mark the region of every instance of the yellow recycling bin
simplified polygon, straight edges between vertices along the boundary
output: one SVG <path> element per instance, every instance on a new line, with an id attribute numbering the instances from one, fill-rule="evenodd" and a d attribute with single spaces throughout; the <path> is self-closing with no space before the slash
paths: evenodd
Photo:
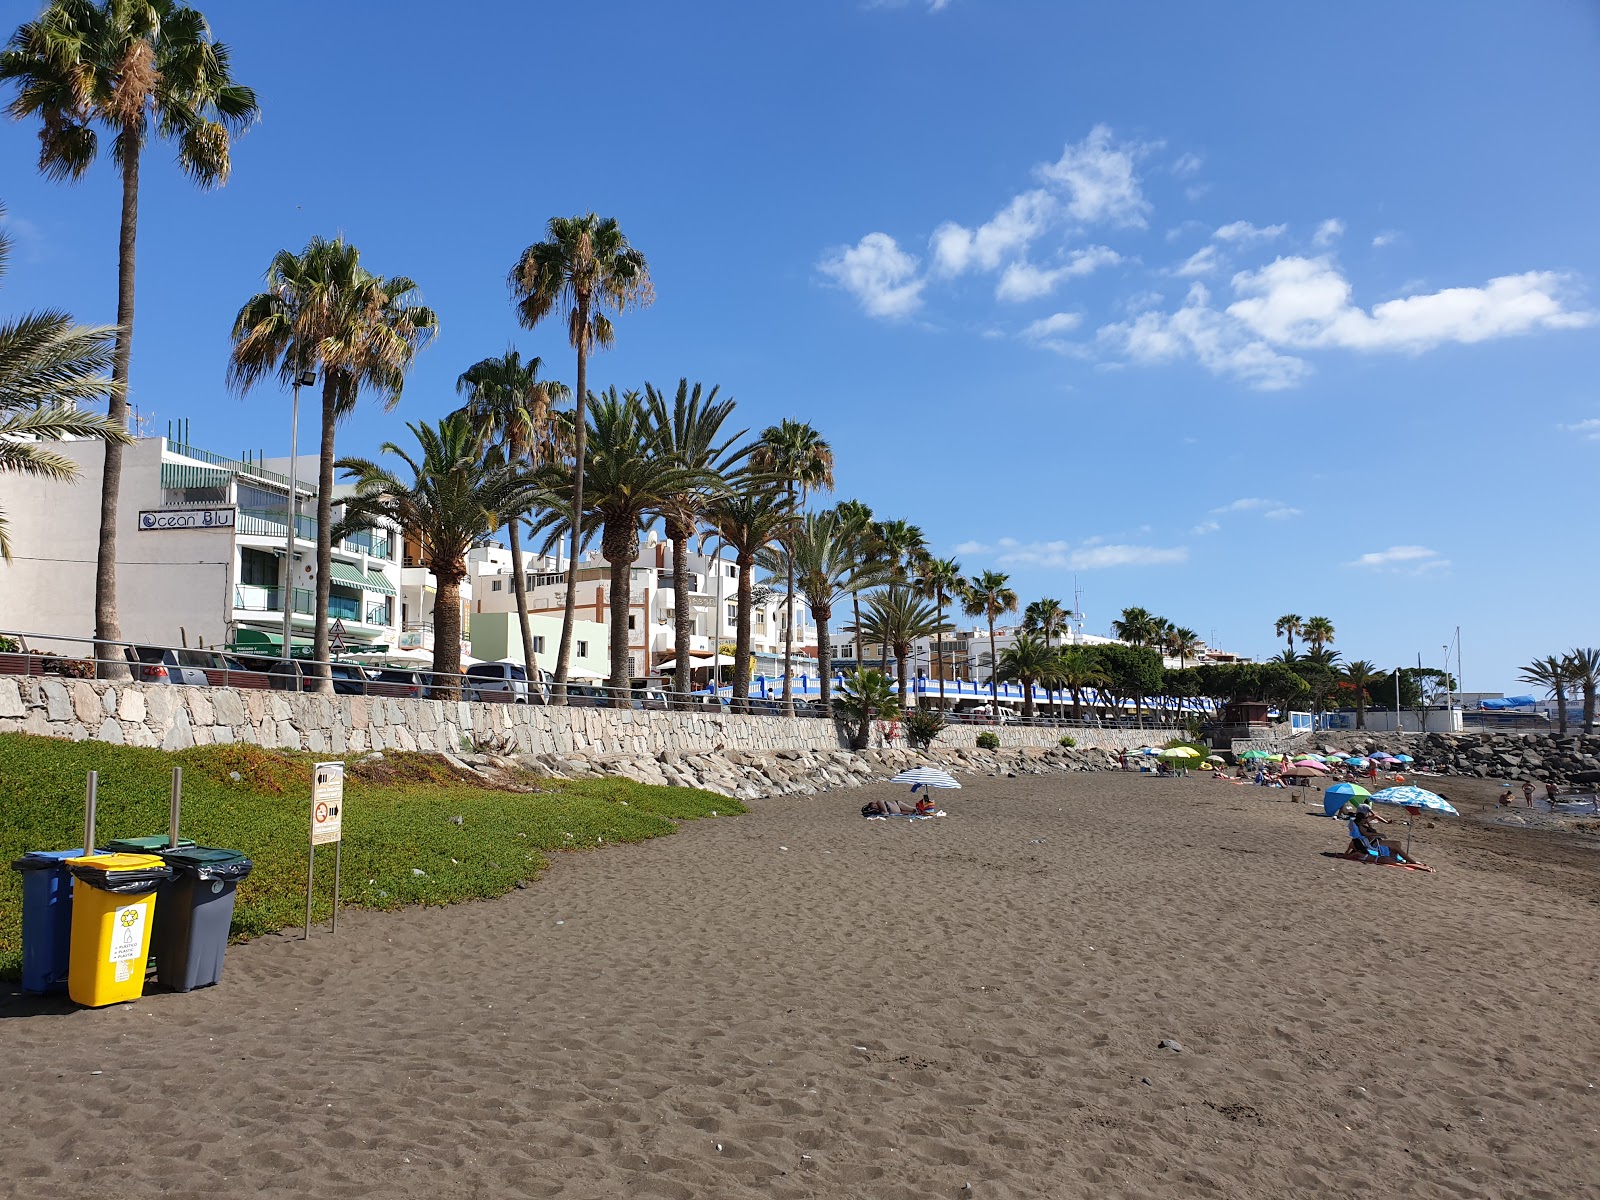
<path id="1" fill-rule="evenodd" d="M 67 993 L 74 1002 L 93 1008 L 138 999 L 144 986 L 157 888 L 173 874 L 161 858 L 153 855 L 121 853 L 92 855 L 70 859 L 65 862 L 74 877 L 73 904 Z"/>

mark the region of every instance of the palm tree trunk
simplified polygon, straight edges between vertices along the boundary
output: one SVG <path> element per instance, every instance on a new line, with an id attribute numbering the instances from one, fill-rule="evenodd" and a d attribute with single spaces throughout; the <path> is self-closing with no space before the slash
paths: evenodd
<path id="1" fill-rule="evenodd" d="M 507 525 L 513 570 L 513 588 L 516 602 L 519 627 L 523 648 L 523 659 L 531 696 L 544 694 L 538 683 L 537 663 L 531 631 L 531 624 L 528 607 L 524 561 L 518 529 L 519 516 L 509 521 Z"/>
<path id="2" fill-rule="evenodd" d="M 1583 731 L 1585 735 L 1593 734 L 1596 717 L 1596 679 L 1593 672 L 1585 675 L 1581 683 L 1583 695 Z"/>
<path id="3" fill-rule="evenodd" d="M 434 634 L 433 664 L 434 696 L 444 693 L 444 698 L 453 698 L 458 695 L 460 683 L 460 646 L 461 636 L 460 575 L 439 570 L 442 564 L 429 562 L 438 586 L 434 602 L 433 628 Z M 321 576 L 319 572 L 318 613 L 325 613 L 325 591 L 321 586 Z"/>
<path id="4" fill-rule="evenodd" d="M 908 654 L 904 652 L 904 647 L 897 645 L 895 649 L 897 664 L 897 677 L 899 702 L 902 715 L 907 711 L 908 703 Z"/>
<path id="5" fill-rule="evenodd" d="M 325 665 L 330 659 L 330 637 L 328 611 L 331 582 L 332 491 L 334 484 L 335 438 L 338 409 L 337 404 L 342 378 L 338 373 L 324 371 L 317 505 L 317 533 L 313 652 L 314 662 L 305 673 L 313 681 L 310 689 L 325 694 L 332 694 L 332 682 Z M 441 635 L 441 609 L 445 598 L 441 580 L 440 589 L 435 598 L 433 618 L 436 656 Z M 456 613 L 452 619 L 456 632 L 455 658 L 459 664 L 459 588 L 457 588 Z M 285 602 L 292 602 L 292 590 Z"/>
<path id="6" fill-rule="evenodd" d="M 812 611 L 817 624 L 818 647 L 819 705 L 824 716 L 831 717 L 832 712 L 831 689 L 831 632 L 829 628 L 831 617 L 831 606 L 820 610 L 813 605 Z"/>
<path id="7" fill-rule="evenodd" d="M 629 707 L 627 690 L 631 684 L 628 668 L 628 637 L 627 620 L 631 597 L 631 568 L 638 551 L 634 546 L 630 554 L 619 547 L 607 547 L 608 551 L 615 550 L 616 556 L 607 555 L 610 571 L 609 619 L 610 623 L 610 706 L 616 708 Z"/>
<path id="8" fill-rule="evenodd" d="M 1019 682 L 1023 690 L 1023 708 L 1022 717 L 1030 719 L 1034 716 L 1033 682 L 1024 676 Z"/>
<path id="9" fill-rule="evenodd" d="M 688 574 L 688 544 L 686 530 L 674 522 L 669 522 L 667 532 L 673 543 L 673 564 L 675 619 L 675 664 L 672 691 L 682 697 L 674 706 L 685 710 L 688 706 L 687 696 L 691 688 L 692 613 L 690 607 L 690 588 Z M 716 656 L 714 647 L 711 670 L 712 680 L 716 677 Z"/>
<path id="10" fill-rule="evenodd" d="M 791 534 L 785 541 L 786 579 L 784 649 L 784 676 L 782 694 L 783 711 L 786 716 L 794 716 L 792 688 L 792 637 L 794 621 L 794 580 L 795 576 Z M 791 482 L 788 487 L 790 516 L 792 521 L 798 506 L 794 486 Z"/>
<path id="11" fill-rule="evenodd" d="M 103 443 L 103 467 L 95 587 L 95 654 L 99 678 L 126 679 L 129 674 L 122 648 L 111 645 L 121 637 L 116 591 L 116 565 L 118 514 L 124 447 L 108 440 Z M 113 386 L 108 399 L 108 418 L 123 429 L 127 423 L 127 394 L 131 363 L 131 346 L 135 307 L 135 276 L 140 156 L 137 140 L 129 138 L 130 148 L 122 172 L 122 199 L 119 244 L 117 326 L 113 360 Z"/>
<path id="12" fill-rule="evenodd" d="M 855 667 L 859 671 L 863 665 L 862 656 L 863 645 L 860 629 L 861 619 L 859 597 L 859 591 L 852 591 L 852 598 L 854 625 L 853 639 Z"/>
<path id="13" fill-rule="evenodd" d="M 747 711 L 750 686 L 750 673 L 753 576 L 753 555 L 737 554 L 738 573 L 736 607 L 735 665 L 733 679 L 734 711 Z"/>
<path id="14" fill-rule="evenodd" d="M 1559 736 L 1565 736 L 1568 731 L 1567 709 L 1565 688 L 1559 684 L 1553 689 L 1558 709 L 1558 732 Z"/>
<path id="15" fill-rule="evenodd" d="M 590 298 L 582 295 L 578 300 L 577 326 L 581 331 L 577 351 L 576 382 L 574 400 L 574 470 L 569 559 L 566 577 L 565 602 L 551 704 L 566 705 L 566 682 L 568 678 L 576 617 L 576 573 L 582 535 L 583 485 L 586 462 L 587 345 Z"/>

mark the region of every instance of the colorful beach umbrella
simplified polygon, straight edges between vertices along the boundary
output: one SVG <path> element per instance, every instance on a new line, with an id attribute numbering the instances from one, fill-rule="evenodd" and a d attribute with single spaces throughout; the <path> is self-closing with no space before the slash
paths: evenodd
<path id="1" fill-rule="evenodd" d="M 1252 749 L 1241 753 L 1238 757 L 1242 760 L 1250 760 L 1252 761 L 1266 759 L 1272 757 L 1265 751 L 1257 749 Z"/>
<path id="2" fill-rule="evenodd" d="M 1451 803 L 1437 794 L 1415 786 L 1408 785 L 1385 788 L 1371 795 L 1371 802 L 1410 808 L 1417 808 L 1446 815 L 1460 815 Z"/>
<path id="3" fill-rule="evenodd" d="M 1410 763 L 1416 761 L 1413 757 L 1406 754 L 1402 754 L 1395 756 L 1395 761 L 1403 763 Z"/>
<path id="4" fill-rule="evenodd" d="M 1328 773 L 1329 769 L 1323 762 L 1318 760 L 1314 761 L 1302 761 L 1295 764 L 1296 767 L 1303 767 L 1317 773 L 1323 774 Z"/>
<path id="5" fill-rule="evenodd" d="M 1182 746 L 1165 749 L 1159 752 L 1162 757 L 1185 758 L 1200 758 L 1199 752 L 1190 747 Z"/>
<path id="6" fill-rule="evenodd" d="M 941 769 L 926 767 L 918 767 L 905 770 L 892 777 L 889 782 L 913 785 L 913 792 L 919 787 L 949 789 L 960 789 L 962 785 L 947 772 Z"/>
<path id="7" fill-rule="evenodd" d="M 1335 816 L 1346 803 L 1357 803 L 1369 797 L 1370 793 L 1359 785 L 1351 783 L 1338 783 L 1327 788 L 1324 793 L 1325 816 Z"/>

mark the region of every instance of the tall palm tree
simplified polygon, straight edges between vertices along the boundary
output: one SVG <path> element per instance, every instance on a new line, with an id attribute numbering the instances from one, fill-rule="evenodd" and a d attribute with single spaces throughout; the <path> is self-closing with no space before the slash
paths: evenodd
<path id="1" fill-rule="evenodd" d="M 897 582 L 908 582 L 912 576 L 913 569 L 927 552 L 926 541 L 920 527 L 901 519 L 874 522 L 870 530 L 869 553 L 886 566 L 890 578 Z M 879 669 L 886 672 L 889 647 L 881 644 Z"/>
<path id="2" fill-rule="evenodd" d="M 74 325 L 70 316 L 58 311 L 42 311 L 0 321 L 0 474 L 16 473 L 67 483 L 78 477 L 76 462 L 46 447 L 43 443 L 68 438 L 97 439 L 124 444 L 132 441 L 125 424 L 105 415 L 77 411 L 77 404 L 98 402 L 116 389 L 107 373 L 112 369 L 115 329 Z M 12 559 L 4 514 L 0 510 L 0 560 Z M 0 231 L 0 279 L 4 276 L 9 256 L 10 242 Z"/>
<path id="3" fill-rule="evenodd" d="M 1082 720 L 1082 695 L 1085 690 L 1102 688 L 1110 684 L 1110 679 L 1090 654 L 1077 647 L 1068 647 L 1059 653 L 1052 674 L 1059 687 L 1071 693 L 1073 699 L 1075 720 Z"/>
<path id="4" fill-rule="evenodd" d="M 945 610 L 947 605 L 964 597 L 965 582 L 958 562 L 952 558 L 941 559 L 929 558 L 923 562 L 915 585 L 921 595 L 934 601 L 941 626 L 945 625 Z M 945 705 L 945 679 L 944 640 L 942 636 L 934 641 L 937 648 L 940 704 L 942 710 Z"/>
<path id="5" fill-rule="evenodd" d="M 1119 618 L 1112 622 L 1113 631 L 1118 639 L 1136 647 L 1148 647 L 1156 642 L 1163 621 L 1142 607 L 1130 607 L 1122 610 Z"/>
<path id="6" fill-rule="evenodd" d="M 258 118 L 254 92 L 232 81 L 228 46 L 214 40 L 202 14 L 174 0 L 53 0 L 37 18 L 18 27 L 0 55 L 0 81 L 15 83 L 18 92 L 6 108 L 12 119 L 40 119 L 38 169 L 49 179 L 77 182 L 97 159 L 102 132 L 111 136 L 110 153 L 121 176 L 117 319 L 107 417 L 125 429 L 135 303 L 136 236 L 142 151 L 152 135 L 176 143 L 178 167 L 202 189 L 223 185 L 230 174 L 230 140 Z M 121 638 L 116 596 L 117 513 L 122 469 L 122 441 L 105 440 L 95 595 L 96 659 L 111 662 L 111 644 Z"/>
<path id="7" fill-rule="evenodd" d="M 811 491 L 833 489 L 833 449 L 813 426 L 785 418 L 781 423 L 764 430 L 752 454 L 752 466 L 782 483 L 790 503 L 790 515 L 797 518 L 800 504 Z M 792 676 L 792 639 L 794 623 L 793 599 L 796 593 L 791 559 L 785 587 L 784 663 L 783 703 L 785 715 L 793 715 Z M 797 520 L 789 528 L 797 528 Z"/>
<path id="8" fill-rule="evenodd" d="M 1597 688 L 1600 688 L 1600 649 L 1588 648 L 1575 648 L 1563 657 L 1569 668 L 1570 676 L 1582 693 L 1583 713 L 1583 733 L 1593 734 L 1596 718 Z"/>
<path id="9" fill-rule="evenodd" d="M 1319 651 L 1335 641 L 1335 630 L 1331 621 L 1326 617 L 1314 616 L 1306 619 L 1301 630 L 1302 635 L 1306 642 L 1311 645 L 1314 651 Z"/>
<path id="10" fill-rule="evenodd" d="M 589 398 L 587 448 L 582 484 L 585 496 L 583 514 L 587 533 L 599 528 L 602 553 L 609 566 L 610 673 L 608 683 L 613 707 L 628 707 L 630 686 L 628 613 L 631 605 L 631 572 L 639 551 L 641 530 L 662 513 L 670 498 L 692 488 L 712 486 L 706 471 L 662 460 L 639 392 L 620 393 L 615 387 Z M 559 539 L 570 521 L 570 494 L 575 481 L 560 470 L 551 473 L 550 510 L 536 526 Z M 570 543 L 581 548 L 583 537 Z"/>
<path id="11" fill-rule="evenodd" d="M 867 595 L 863 619 L 864 633 L 873 640 L 892 649 L 897 661 L 896 671 L 900 704 L 903 710 L 908 704 L 909 686 L 909 666 L 914 645 L 921 639 L 941 636 L 947 629 L 936 608 L 922 599 L 910 585 L 892 581 L 888 586 Z"/>
<path id="12" fill-rule="evenodd" d="M 1568 730 L 1567 697 L 1574 684 L 1572 668 L 1569 661 L 1552 655 L 1532 662 L 1523 668 L 1518 677 L 1520 681 L 1544 687 L 1556 703 L 1559 735 L 1565 736 Z"/>
<path id="13" fill-rule="evenodd" d="M 402 460 L 413 476 L 408 482 L 377 462 L 361 458 L 342 458 L 337 465 L 355 485 L 355 495 L 346 501 L 344 515 L 333 532 L 338 536 L 383 522 L 410 533 L 421 542 L 424 559 L 438 581 L 435 605 L 434 679 L 453 689 L 459 680 L 461 629 L 460 583 L 467 576 L 467 554 L 515 514 L 526 511 L 534 481 L 512 463 L 485 463 L 480 432 L 465 414 L 456 411 L 434 425 L 409 424 L 420 454 L 385 441 L 379 452 Z"/>
<path id="14" fill-rule="evenodd" d="M 362 390 L 372 392 L 388 411 L 400 401 L 405 377 L 418 351 L 436 335 L 439 321 L 433 310 L 419 303 L 417 285 L 407 277 L 377 277 L 361 266 L 359 250 L 343 240 L 315 237 L 299 255 L 286 249 L 276 253 L 265 276 L 266 290 L 248 299 L 234 319 L 228 384 L 242 395 L 270 374 L 287 384 L 303 369 L 319 369 L 322 375 L 313 661 L 310 673 L 321 692 L 332 692 L 325 665 L 329 658 L 328 602 L 332 576 L 332 500 L 336 427 L 355 407 Z"/>
<path id="15" fill-rule="evenodd" d="M 998 662 L 996 652 L 995 624 L 998 616 L 1018 610 L 1018 596 L 1009 586 L 1009 578 L 1007 574 L 990 570 L 970 578 L 964 587 L 963 604 L 965 614 L 986 618 L 989 634 L 992 702 L 998 716 Z"/>
<path id="16" fill-rule="evenodd" d="M 850 525 L 859 556 L 863 562 L 871 557 L 873 541 L 873 516 L 871 508 L 860 500 L 845 500 L 835 505 L 835 510 Z M 860 596 L 865 584 L 852 589 L 852 602 L 854 625 L 858 630 L 853 635 L 853 658 L 858 670 L 862 663 L 862 642 L 859 630 L 861 614 Z"/>
<path id="17" fill-rule="evenodd" d="M 1349 685 L 1353 690 L 1356 709 L 1356 729 L 1364 729 L 1369 686 L 1385 677 L 1378 669 L 1375 664 L 1367 660 L 1355 660 L 1346 664 L 1341 674 L 1341 682 Z"/>
<path id="18" fill-rule="evenodd" d="M 1169 626 L 1164 632 L 1162 649 L 1168 656 L 1178 658 L 1181 670 L 1186 664 L 1186 660 L 1195 654 L 1200 644 L 1199 635 L 1191 629 L 1173 626 Z"/>
<path id="19" fill-rule="evenodd" d="M 753 570 L 760 555 L 766 548 L 784 538 L 793 519 L 786 493 L 758 479 L 745 479 L 735 488 L 716 494 L 706 512 L 706 519 L 734 553 L 738 571 L 736 613 L 735 664 L 732 688 L 734 709 L 741 711 L 748 705 L 750 681 Z"/>
<path id="20" fill-rule="evenodd" d="M 508 349 L 502 356 L 480 359 L 458 377 L 455 390 L 468 398 L 462 411 L 477 429 L 485 451 L 509 465 L 534 471 L 556 460 L 559 451 L 558 422 L 554 419 L 553 404 L 570 399 L 570 391 L 563 382 L 541 379 L 542 360 L 538 355 L 524 362 L 516 349 Z M 525 671 L 530 682 L 539 680 L 527 600 L 527 587 L 520 533 L 524 513 L 514 514 L 506 523 L 512 562 L 513 584 Z"/>
<path id="21" fill-rule="evenodd" d="M 882 578 L 882 572 L 873 564 L 863 564 L 858 556 L 853 527 L 833 509 L 817 513 L 806 513 L 796 522 L 786 543 L 786 552 L 780 556 L 769 549 L 758 560 L 772 573 L 768 583 L 779 585 L 792 564 L 794 585 L 805 598 L 817 625 L 819 693 L 820 707 L 831 716 L 831 638 L 830 623 L 834 606 L 850 594 L 860 579 Z"/>
<path id="22" fill-rule="evenodd" d="M 526 247 L 511 270 L 508 281 L 519 323 L 531 330 L 558 308 L 565 318 L 569 342 L 576 352 L 574 465 L 569 488 L 571 503 L 567 524 L 570 532 L 569 572 L 552 703 L 565 704 L 576 610 L 576 572 L 583 525 L 587 422 L 584 408 L 588 399 L 587 364 L 592 350 L 610 348 L 615 336 L 609 313 L 649 304 L 655 294 L 644 255 L 630 244 L 616 220 L 592 214 L 552 218 L 547 223 L 545 240 Z"/>
<path id="23" fill-rule="evenodd" d="M 999 658 L 998 672 L 1002 678 L 1019 682 L 1023 689 L 1023 716 L 1030 719 L 1035 713 L 1033 687 L 1042 679 L 1052 675 L 1058 665 L 1058 657 L 1040 636 L 1030 632 L 1023 632 L 1015 639 L 1005 654 Z"/>
<path id="24" fill-rule="evenodd" d="M 1305 622 L 1303 618 L 1296 614 L 1291 613 L 1279 617 L 1274 625 L 1275 635 L 1286 637 L 1288 651 L 1292 654 L 1294 649 L 1294 638 L 1302 634 Z"/>
<path id="25" fill-rule="evenodd" d="M 724 435 L 723 428 L 735 406 L 733 398 L 718 400 L 716 385 L 703 395 L 701 385 L 681 378 L 672 401 L 647 383 L 644 408 L 657 453 L 666 463 L 690 469 L 695 475 L 685 477 L 683 489 L 666 497 L 662 509 L 668 538 L 672 540 L 676 667 L 673 677 L 673 691 L 686 698 L 691 686 L 689 667 L 694 619 L 688 563 L 690 544 L 715 497 L 730 484 L 749 455 L 751 447 L 736 445 L 747 431 Z M 717 637 L 713 636 L 713 678 L 715 674 Z M 719 613 L 712 630 L 721 628 Z"/>
<path id="26" fill-rule="evenodd" d="M 1047 649 L 1053 647 L 1053 638 L 1067 631 L 1069 618 L 1068 611 L 1058 599 L 1046 598 L 1030 602 L 1023 611 L 1023 630 L 1037 634 L 1043 638 Z"/>

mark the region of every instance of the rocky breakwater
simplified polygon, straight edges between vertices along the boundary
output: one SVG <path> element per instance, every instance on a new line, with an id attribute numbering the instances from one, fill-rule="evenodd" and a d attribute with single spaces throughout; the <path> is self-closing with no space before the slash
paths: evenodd
<path id="1" fill-rule="evenodd" d="M 1437 774 L 1586 786 L 1600 783 L 1600 735 L 1475 731 L 1449 734 L 1399 735 L 1392 733 L 1341 735 L 1329 741 L 1326 748 L 1353 753 L 1409 753 L 1424 771 Z"/>
<path id="2" fill-rule="evenodd" d="M 938 766 L 958 776 L 1016 776 L 1115 769 L 1116 759 L 1104 751 L 1029 747 L 994 750 L 938 748 L 930 752 L 891 747 L 861 751 L 825 750 L 728 751 L 697 753 L 663 752 L 653 756 L 611 754 L 542 754 L 502 755 L 478 752 L 460 757 L 467 767 L 491 774 L 513 767 L 555 778 L 581 779 L 615 777 L 649 784 L 694 787 L 743 800 L 790 795 L 808 795 L 884 781 L 899 771 L 915 766 Z"/>

